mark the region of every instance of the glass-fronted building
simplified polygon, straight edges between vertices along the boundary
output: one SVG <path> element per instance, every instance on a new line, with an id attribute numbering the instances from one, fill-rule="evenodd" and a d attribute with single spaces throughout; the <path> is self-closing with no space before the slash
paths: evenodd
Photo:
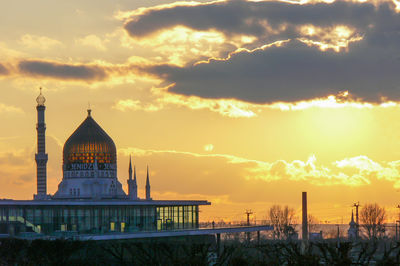
<path id="1" fill-rule="evenodd" d="M 70 232 L 78 234 L 96 234 L 122 232 L 153 231 L 171 230 L 194 229 L 198 228 L 199 222 L 199 205 L 207 205 L 211 203 L 204 201 L 139 201 L 135 202 L 123 201 L 80 201 L 26 201 L 0 200 L 0 233 L 4 234 L 17 235 L 23 232 L 33 232 L 48 235 L 52 235 L 63 234 L 63 232 Z"/>

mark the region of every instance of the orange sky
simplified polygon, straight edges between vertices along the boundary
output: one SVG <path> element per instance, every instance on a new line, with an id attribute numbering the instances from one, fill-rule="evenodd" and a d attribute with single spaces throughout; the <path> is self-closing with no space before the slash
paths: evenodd
<path id="1" fill-rule="evenodd" d="M 138 172 L 139 197 L 144 195 L 145 167 L 149 163 L 153 199 L 207 199 L 213 204 L 201 208 L 200 220 L 245 220 L 245 209 L 252 209 L 257 220 L 266 219 L 268 208 L 273 204 L 289 205 L 297 210 L 300 218 L 301 192 L 307 190 L 309 197 L 309 212 L 321 220 L 333 223 L 350 220 L 352 203 L 376 202 L 388 208 L 390 222 L 397 218 L 400 186 L 400 111 L 396 91 L 385 90 L 385 81 L 377 89 L 352 90 L 353 80 L 349 78 L 349 87 L 317 91 L 311 95 L 291 99 L 281 95 L 268 98 L 260 92 L 260 101 L 251 97 L 262 89 L 254 88 L 251 81 L 237 93 L 234 81 L 219 81 L 222 87 L 232 86 L 232 91 L 221 91 L 222 96 L 208 95 L 212 77 L 199 79 L 193 84 L 186 80 L 170 81 L 180 76 L 172 70 L 161 75 L 157 66 L 185 69 L 187 77 L 196 66 L 231 64 L 246 56 L 284 47 L 291 37 L 268 38 L 252 31 L 231 32 L 218 26 L 198 26 L 186 23 L 159 26 L 149 14 L 154 10 L 175 10 L 179 5 L 194 9 L 207 1 L 179 4 L 168 1 L 144 1 L 100 1 L 95 5 L 87 1 L 70 1 L 56 4 L 51 1 L 7 3 L 0 11 L 0 161 L 0 198 L 31 199 L 36 190 L 35 177 L 36 99 L 40 85 L 46 98 L 47 150 L 49 155 L 48 170 L 48 191 L 54 194 L 61 179 L 62 148 L 65 141 L 85 117 L 89 101 L 93 112 L 93 117 L 113 139 L 118 149 L 118 176 L 125 189 L 128 172 L 128 158 L 131 153 Z M 329 26 L 313 25 L 308 22 L 296 27 L 303 41 L 320 52 L 338 56 L 351 52 L 350 43 L 362 43 L 367 38 L 358 24 Z M 138 29 L 128 30 L 129 19 L 137 19 L 135 27 L 148 27 L 149 33 L 137 33 Z M 270 30 L 271 23 L 261 22 L 271 36 L 287 24 Z M 200 86 L 203 91 L 189 91 L 190 86 Z M 372 95 L 381 95 L 379 100 L 371 99 Z M 290 77 L 277 81 L 284 84 Z M 348 73 L 360 79 L 359 73 Z M 142 15 L 147 19 L 139 22 Z M 324 82 L 330 87 L 329 79 Z"/>

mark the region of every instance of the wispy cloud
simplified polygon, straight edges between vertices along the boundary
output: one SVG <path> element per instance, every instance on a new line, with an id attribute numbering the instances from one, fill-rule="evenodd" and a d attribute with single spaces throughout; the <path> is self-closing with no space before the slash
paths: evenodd
<path id="1" fill-rule="evenodd" d="M 33 153 L 30 149 L 21 149 L 12 151 L 0 152 L 0 182 L 4 187 L 8 187 L 11 185 L 16 185 L 20 186 L 31 185 L 34 178 L 33 172 L 32 170 L 34 166 Z M 4 190 L 2 195 L 5 195 Z"/>
<path id="2" fill-rule="evenodd" d="M 81 45 L 91 47 L 96 49 L 100 51 L 106 51 L 107 49 L 105 44 L 106 42 L 99 37 L 93 34 L 91 34 L 82 38 L 76 39 L 76 43 L 79 45 Z"/>
<path id="3" fill-rule="evenodd" d="M 57 47 L 62 46 L 62 44 L 60 41 L 44 36 L 33 35 L 29 34 L 26 34 L 20 37 L 19 43 L 23 46 L 27 48 L 30 48 L 42 50 L 46 50 Z"/>
<path id="4" fill-rule="evenodd" d="M 313 108 L 327 108 L 331 109 L 348 108 L 360 109 L 365 108 L 369 109 L 374 108 L 388 108 L 399 107 L 400 102 L 386 101 L 379 103 L 374 103 L 364 102 L 360 99 L 355 98 L 347 91 L 340 92 L 336 95 L 330 95 L 326 97 L 288 103 L 289 102 L 276 102 L 269 104 L 261 104 L 251 103 L 234 99 L 206 99 L 196 96 L 188 96 L 171 93 L 168 92 L 168 87 L 164 88 L 152 88 L 153 97 L 145 103 L 137 99 L 120 99 L 111 107 L 117 110 L 125 112 L 128 111 L 145 111 L 150 112 L 159 111 L 169 107 L 176 106 L 183 107 L 194 110 L 206 110 L 217 113 L 222 116 L 232 118 L 251 118 L 256 117 L 264 111 L 268 110 L 295 111 Z"/>
<path id="5" fill-rule="evenodd" d="M 120 111 L 129 111 L 127 110 L 134 111 L 140 110 L 145 111 L 151 111 L 149 112 L 157 111 L 163 108 L 161 107 L 163 106 L 155 105 L 150 103 L 148 104 L 144 104 L 140 101 L 138 100 L 127 99 L 123 100 L 119 100 L 111 107 Z"/>
<path id="6" fill-rule="evenodd" d="M 22 114 L 25 112 L 20 108 L 15 106 L 9 105 L 2 103 L 0 103 L 0 114 L 3 113 L 11 113 Z"/>
<path id="7" fill-rule="evenodd" d="M 156 155 L 187 156 L 197 158 L 206 158 L 210 159 L 214 158 L 219 160 L 223 159 L 227 165 L 226 166 L 220 165 L 220 167 L 226 168 L 230 164 L 234 164 L 241 168 L 241 178 L 248 180 L 262 180 L 268 182 L 272 182 L 280 180 L 298 181 L 307 182 L 312 185 L 321 186 L 343 185 L 353 187 L 370 185 L 375 180 L 386 180 L 394 183 L 394 188 L 400 188 L 400 181 L 397 180 L 400 175 L 400 161 L 386 162 L 377 163 L 366 156 L 360 156 L 348 158 L 325 165 L 319 164 L 315 155 L 311 155 L 306 161 L 296 160 L 290 162 L 283 160 L 278 160 L 274 162 L 269 162 L 251 159 L 225 154 L 217 154 L 209 153 L 205 154 L 190 152 L 171 150 L 158 150 L 134 148 L 125 148 L 118 151 L 126 156 L 132 154 L 136 157 L 150 157 Z"/>

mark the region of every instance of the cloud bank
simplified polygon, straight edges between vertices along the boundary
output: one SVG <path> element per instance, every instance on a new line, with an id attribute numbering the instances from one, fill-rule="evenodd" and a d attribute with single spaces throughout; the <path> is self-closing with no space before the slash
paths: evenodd
<path id="1" fill-rule="evenodd" d="M 184 100 L 169 98 L 169 102 L 181 103 L 193 105 L 189 100 L 194 98 L 196 103 L 203 101 L 200 108 L 209 107 L 208 99 L 226 101 L 209 108 L 236 117 L 256 115 L 252 109 L 235 104 L 245 102 L 258 105 L 281 103 L 291 103 L 325 98 L 331 95 L 337 95 L 344 91 L 349 91 L 353 101 L 368 103 L 400 102 L 399 78 L 400 62 L 400 14 L 396 10 L 394 4 L 386 2 L 377 4 L 339 1 L 331 3 L 297 4 L 274 1 L 262 2 L 232 1 L 217 1 L 208 3 L 178 3 L 134 10 L 125 21 L 124 28 L 131 37 L 149 42 L 164 32 L 173 30 L 174 34 L 182 33 L 185 38 L 211 39 L 212 45 L 207 42 L 192 49 L 191 56 L 198 56 L 198 61 L 176 65 L 150 60 L 145 63 L 131 62 L 116 64 L 98 62 L 92 63 L 70 63 L 32 59 L 20 59 L 9 69 L 0 63 L 0 75 L 20 75 L 32 78 L 46 78 L 62 80 L 66 82 L 82 81 L 90 83 L 109 81 L 117 77 L 124 81 L 131 80 L 144 76 L 151 77 L 154 82 L 161 81 L 157 89 L 164 88 L 165 93 L 175 97 L 182 96 Z M 94 45 L 100 40 L 91 38 L 96 35 L 88 35 L 84 43 Z M 186 48 L 182 50 L 170 51 L 172 59 L 177 54 L 188 52 Z M 198 50 L 220 47 L 221 51 L 213 53 Z M 161 99 L 158 104 L 154 104 L 149 110 L 153 111 L 162 107 Z M 130 103 L 129 109 L 143 109 L 144 107 Z M 226 56 L 205 58 L 207 56 L 223 55 L 227 50 L 231 49 Z M 190 34 L 184 34 L 186 29 L 190 29 Z M 101 50 L 106 46 L 96 45 Z M 234 106 L 228 101 L 235 101 Z M 233 109 L 238 111 L 231 115 Z"/>
<path id="2" fill-rule="evenodd" d="M 374 5 L 366 3 L 354 3 L 342 1 L 337 1 L 332 3 L 298 4 L 275 1 L 259 2 L 237 1 L 220 1 L 194 5 L 187 5 L 183 3 L 143 9 L 139 12 L 133 12 L 131 18 L 126 21 L 125 28 L 132 37 L 144 37 L 179 25 L 183 25 L 198 31 L 215 30 L 222 32 L 228 36 L 236 34 L 253 35 L 271 41 L 299 36 L 296 27 L 300 25 L 312 24 L 324 27 L 340 24 L 352 25 L 359 28 L 364 28 L 376 19 L 377 12 Z M 389 8 L 385 3 L 385 9 Z"/>
<path id="3" fill-rule="evenodd" d="M 35 60 L 23 60 L 18 63 L 18 70 L 22 73 L 29 76 L 38 77 L 47 77 L 51 78 L 68 80 L 91 81 L 101 81 L 106 79 L 108 75 L 104 69 L 98 66 L 93 65 L 73 64 L 64 64 L 55 62 Z"/>
<path id="4" fill-rule="evenodd" d="M 228 58 L 212 58 L 207 61 L 182 67 L 165 64 L 146 68 L 149 72 L 163 78 L 172 93 L 217 99 L 222 98 L 236 99 L 254 103 L 292 102 L 322 97 L 347 90 L 356 97 L 368 102 L 381 102 L 386 99 L 400 101 L 400 79 L 398 73 L 400 69 L 400 15 L 391 3 L 372 4 L 337 1 L 331 4 L 323 3 L 303 5 L 279 2 L 259 2 L 229 1 L 194 5 L 175 5 L 146 9 L 133 15 L 125 24 L 125 28 L 132 37 L 150 38 L 152 34 L 177 26 L 185 26 L 199 31 L 212 30 L 223 32 L 226 36 L 247 35 L 258 37 L 251 45 L 260 47 L 256 49 L 240 49 L 230 54 Z M 283 44 L 268 46 L 263 45 L 282 40 L 287 41 Z"/>

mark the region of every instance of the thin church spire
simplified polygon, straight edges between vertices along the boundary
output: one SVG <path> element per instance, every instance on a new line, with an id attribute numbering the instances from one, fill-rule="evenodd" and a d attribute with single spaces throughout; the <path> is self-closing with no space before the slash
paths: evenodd
<path id="1" fill-rule="evenodd" d="M 145 188 L 146 192 L 146 200 L 151 200 L 151 190 L 149 176 L 149 168 L 147 164 L 147 171 L 146 186 Z"/>
<path id="2" fill-rule="evenodd" d="M 129 165 L 129 179 L 127 180 L 128 186 L 128 198 L 132 200 L 138 200 L 137 193 L 136 173 L 136 166 L 134 166 L 134 177 L 132 180 L 132 167 L 131 156 L 130 154 Z"/>
<path id="3" fill-rule="evenodd" d="M 129 163 L 129 171 L 128 169 L 129 173 L 129 180 L 132 180 L 132 165 L 131 160 L 131 156 L 130 154 Z"/>

